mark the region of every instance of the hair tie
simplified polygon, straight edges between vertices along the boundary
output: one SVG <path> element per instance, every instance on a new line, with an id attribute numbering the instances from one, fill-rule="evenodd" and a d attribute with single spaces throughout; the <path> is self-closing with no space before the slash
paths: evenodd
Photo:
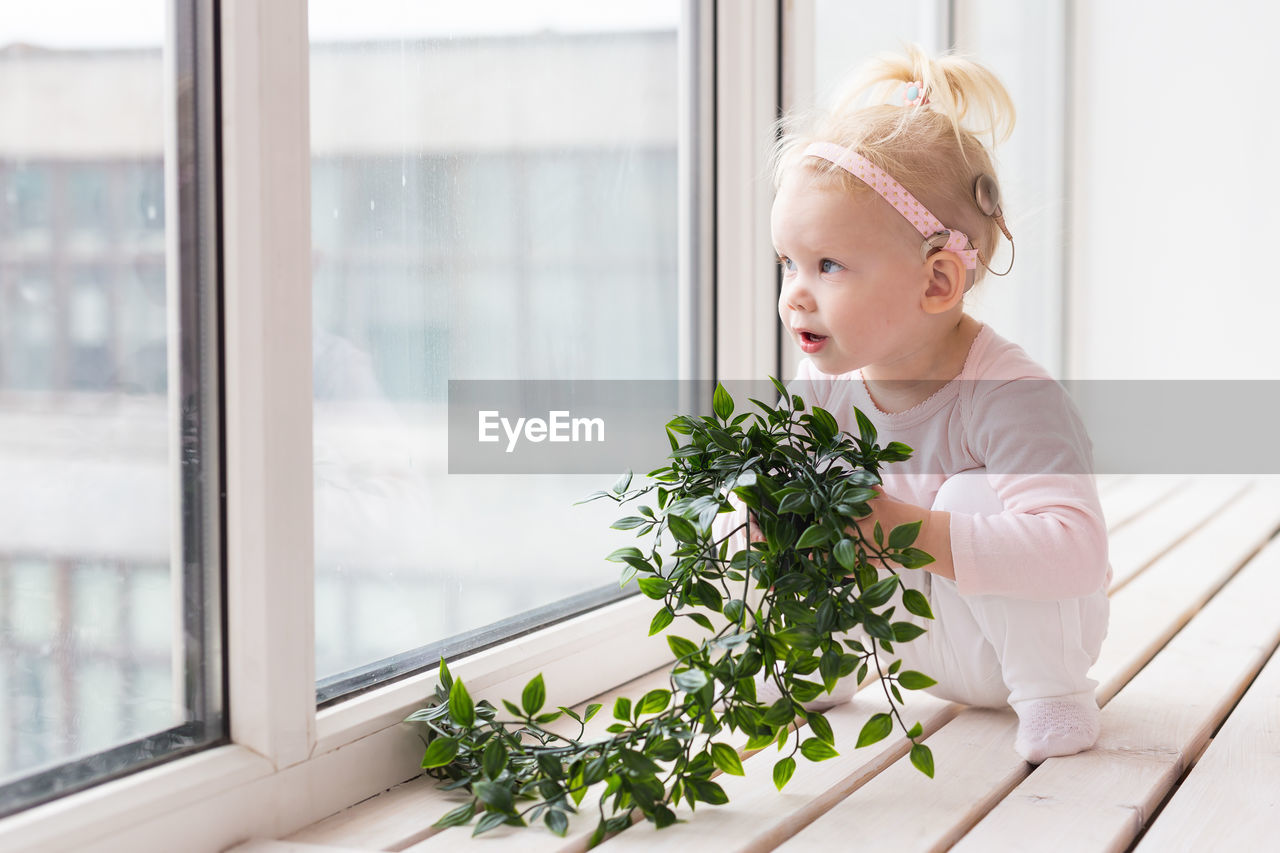
<path id="1" fill-rule="evenodd" d="M 922 82 L 918 81 L 913 81 L 904 84 L 903 91 L 903 102 L 905 106 L 926 106 L 929 102 L 928 97 Z"/>

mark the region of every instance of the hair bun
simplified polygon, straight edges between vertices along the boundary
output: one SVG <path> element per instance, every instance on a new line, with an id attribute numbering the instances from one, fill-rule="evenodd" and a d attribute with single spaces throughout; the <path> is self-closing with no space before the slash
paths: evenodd
<path id="1" fill-rule="evenodd" d="M 1011 135 L 1016 118 L 1016 111 L 1008 91 L 992 71 L 969 58 L 953 54 L 931 57 L 918 45 L 908 43 L 901 54 L 885 53 L 875 56 L 859 69 L 849 87 L 833 109 L 838 112 L 854 109 L 857 105 L 883 103 L 902 103 L 903 85 L 924 84 L 919 103 L 946 116 L 958 136 L 961 129 L 978 136 L 990 136 L 992 146 L 1004 141 Z"/>

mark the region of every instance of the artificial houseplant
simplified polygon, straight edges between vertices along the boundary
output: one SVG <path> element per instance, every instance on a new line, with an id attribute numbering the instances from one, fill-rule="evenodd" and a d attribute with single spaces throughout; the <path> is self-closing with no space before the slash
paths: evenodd
<path id="1" fill-rule="evenodd" d="M 899 568 L 917 569 L 933 559 L 913 545 L 920 523 L 863 532 L 855 522 L 868 515 L 882 465 L 907 458 L 911 449 L 896 441 L 881 449 L 872 423 L 857 409 L 858 437 L 841 431 L 830 412 L 806 404 L 771 376 L 780 396 L 777 407 L 752 399 L 761 412 L 733 415 L 734 402 L 722 385 L 716 385 L 712 416 L 678 416 L 667 424 L 671 464 L 649 473 L 652 483 L 632 491 L 629 471 L 608 491 L 596 492 L 578 503 L 604 498 L 623 504 L 655 491 L 655 503 L 615 522 L 613 528 L 656 534 L 648 554 L 633 545 L 617 549 L 607 559 L 624 564 L 621 583 L 637 582 L 642 593 L 661 604 L 650 626 L 650 635 L 681 625 L 702 629 L 698 640 L 667 633 L 675 660 L 668 687 L 615 702 L 607 732 L 587 738 L 586 724 L 602 706 L 545 711 L 546 689 L 540 674 L 525 687 L 519 705 L 503 699 L 507 719 L 488 701 L 475 702 L 442 661 L 434 703 L 407 718 L 422 724 L 426 746 L 422 766 L 448 789 L 467 789 L 471 798 L 439 819 L 437 827 L 463 825 L 480 815 L 474 835 L 504 824 L 524 825 L 539 820 L 562 836 L 590 787 L 605 783 L 597 805 L 599 816 L 589 847 L 631 824 L 637 810 L 660 829 L 677 821 L 675 805 L 729 801 L 714 773 L 743 774 L 739 751 L 723 741 L 725 731 L 747 735 L 746 751 L 792 744 L 773 764 L 773 781 L 780 790 L 795 771 L 797 754 L 816 762 L 837 756 L 832 728 L 822 713 L 802 708 L 842 678 L 877 673 L 891 710 L 868 718 L 856 742 L 860 748 L 890 735 L 895 719 L 912 743 L 910 761 L 932 777 L 933 759 L 918 723 L 908 728 L 899 712 L 903 690 L 931 686 L 933 679 L 877 658 L 873 644 L 891 658 L 894 644 L 913 640 L 924 628 L 894 617 Z M 765 539 L 730 555 L 729 540 L 746 522 L 717 539 L 712 521 L 732 509 L 730 494 L 749 507 Z M 900 604 L 916 616 L 933 618 L 927 601 L 917 590 L 903 589 Z M 781 697 L 766 706 L 757 700 L 756 681 L 771 680 Z M 579 724 L 576 737 L 545 728 L 565 715 Z M 795 722 L 807 724 L 807 736 L 789 737 Z M 667 535 L 675 546 L 665 558 L 659 549 Z"/>

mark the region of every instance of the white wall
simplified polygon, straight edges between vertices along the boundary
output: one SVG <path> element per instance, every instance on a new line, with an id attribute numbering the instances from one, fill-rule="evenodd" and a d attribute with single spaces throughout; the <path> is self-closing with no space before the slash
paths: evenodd
<path id="1" fill-rule="evenodd" d="M 1068 251 L 1070 314 L 1068 375 L 1073 378 L 1280 378 L 1280 282 L 1272 249 L 1280 235 L 1280 115 L 1275 106 L 1276 33 L 1280 30 L 1280 6 L 1246 0 L 1148 2 L 1078 2 L 1076 6 L 1073 151 L 1073 239 Z"/>

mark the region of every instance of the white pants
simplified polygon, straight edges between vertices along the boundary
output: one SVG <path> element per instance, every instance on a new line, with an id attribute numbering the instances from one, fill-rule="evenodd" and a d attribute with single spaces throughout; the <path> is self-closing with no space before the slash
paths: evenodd
<path id="1" fill-rule="evenodd" d="M 960 596 L 955 582 L 921 569 L 898 571 L 902 587 L 920 590 L 928 599 L 935 618 L 930 620 L 908 614 L 900 602 L 893 619 L 905 619 L 926 628 L 926 634 L 908 642 L 894 644 L 895 656 L 902 658 L 902 668 L 923 672 L 938 682 L 927 691 L 938 697 L 981 707 L 1002 707 L 1034 699 L 1057 697 L 1092 698 L 1098 683 L 1087 675 L 1097 658 L 1108 627 L 1109 601 L 1105 589 L 1079 598 L 1039 601 L 991 595 Z M 983 469 L 953 476 L 942 485 L 932 506 L 934 510 L 982 515 L 998 514 L 1004 505 L 989 484 Z M 851 694 L 855 685 L 839 684 L 835 691 Z"/>

